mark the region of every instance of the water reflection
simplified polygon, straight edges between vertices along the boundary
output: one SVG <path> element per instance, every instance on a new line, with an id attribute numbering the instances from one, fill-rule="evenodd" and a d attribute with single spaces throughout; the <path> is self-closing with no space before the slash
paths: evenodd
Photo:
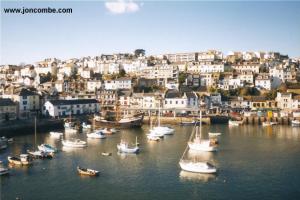
<path id="1" fill-rule="evenodd" d="M 216 177 L 218 177 L 214 174 L 207 174 L 195 173 L 182 170 L 181 170 L 179 175 L 180 179 L 180 180 L 185 181 L 186 181 L 204 182 L 205 183 L 211 181 L 216 180 Z"/>

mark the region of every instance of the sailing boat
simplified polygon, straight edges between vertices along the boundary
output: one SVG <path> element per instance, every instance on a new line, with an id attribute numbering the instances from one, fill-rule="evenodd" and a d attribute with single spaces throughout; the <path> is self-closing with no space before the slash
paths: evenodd
<path id="1" fill-rule="evenodd" d="M 122 140 L 121 140 L 120 144 L 117 145 L 117 148 L 119 152 L 124 153 L 138 153 L 139 151 L 139 149 L 137 141 L 137 136 L 136 138 L 136 143 L 134 147 L 130 147 L 127 142 L 126 142 Z"/>
<path id="2" fill-rule="evenodd" d="M 151 130 L 149 134 L 147 134 L 147 138 L 151 141 L 159 141 L 160 139 L 160 137 L 164 137 L 164 134 L 159 133 L 152 131 L 151 133 Z M 152 128 L 152 119 L 150 122 L 150 131 Z"/>
<path id="3" fill-rule="evenodd" d="M 158 126 L 155 127 L 150 130 L 150 133 L 154 132 L 154 133 L 158 134 L 169 135 L 173 134 L 174 131 L 175 130 L 166 126 L 161 126 L 160 117 L 161 113 L 160 111 L 161 107 L 160 109 L 160 104 L 159 102 L 159 106 L 158 121 Z"/>
<path id="4" fill-rule="evenodd" d="M 188 147 L 189 145 L 190 149 L 200 151 L 204 151 L 208 152 L 217 151 L 217 147 L 213 144 L 212 144 L 210 140 L 204 139 L 201 138 L 202 134 L 202 129 L 201 131 L 202 123 L 202 113 L 200 109 L 200 122 L 198 127 L 195 132 L 196 132 L 195 137 L 193 140 L 188 142 Z"/>
<path id="5" fill-rule="evenodd" d="M 217 168 L 213 165 L 210 163 L 205 161 L 205 162 L 198 161 L 189 159 L 185 159 L 185 156 L 187 152 L 189 149 L 189 145 L 187 145 L 185 150 L 179 162 L 179 164 L 182 170 L 190 172 L 198 173 L 211 174 L 215 173 L 217 172 Z M 191 134 L 190 141 L 193 136 L 193 134 Z"/>
<path id="6" fill-rule="evenodd" d="M 52 154 L 49 153 L 41 150 L 39 149 L 40 150 L 36 150 L 37 148 L 36 147 L 36 137 L 37 133 L 36 124 L 36 117 L 35 120 L 35 125 L 34 129 L 35 133 L 35 138 L 34 149 L 36 149 L 33 151 L 27 150 L 28 154 L 35 158 L 51 158 L 53 157 Z"/>

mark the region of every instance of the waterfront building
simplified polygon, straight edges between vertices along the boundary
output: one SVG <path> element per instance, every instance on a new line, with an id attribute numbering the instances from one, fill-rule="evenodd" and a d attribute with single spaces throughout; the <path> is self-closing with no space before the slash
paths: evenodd
<path id="1" fill-rule="evenodd" d="M 180 92 L 177 90 L 167 90 L 164 97 L 164 103 L 163 108 L 166 109 L 170 109 L 171 112 L 174 109 L 191 108 L 196 109 L 199 107 L 198 102 L 198 95 L 194 92 Z"/>
<path id="2" fill-rule="evenodd" d="M 31 117 L 31 116 L 36 114 L 40 109 L 40 99 L 39 95 L 36 91 L 35 89 L 25 88 L 16 88 L 18 89 L 12 88 L 12 90 L 2 95 L 3 98 L 7 98 L 11 99 L 16 102 L 17 102 L 17 106 L 18 112 L 17 116 L 20 118 L 26 118 Z"/>
<path id="3" fill-rule="evenodd" d="M 285 93 L 277 92 L 277 95 L 276 100 L 278 104 L 278 108 L 279 108 L 283 110 L 289 111 L 293 109 L 293 104 L 292 93 Z"/>
<path id="4" fill-rule="evenodd" d="M 95 99 L 76 99 L 72 100 L 50 100 L 45 103 L 43 107 L 43 114 L 46 116 L 50 116 L 56 118 L 56 117 L 60 117 L 79 114 L 87 114 L 98 113 L 100 109 L 99 102 Z"/>
<path id="5" fill-rule="evenodd" d="M 10 99 L 6 98 L 0 98 L 0 122 L 6 121 L 13 120 L 17 118 L 17 104 Z"/>

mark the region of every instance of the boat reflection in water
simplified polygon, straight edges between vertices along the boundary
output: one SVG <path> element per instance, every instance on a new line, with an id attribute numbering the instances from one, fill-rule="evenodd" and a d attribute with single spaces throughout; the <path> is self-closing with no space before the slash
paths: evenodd
<path id="1" fill-rule="evenodd" d="M 206 182 L 216 180 L 216 177 L 218 177 L 214 174 L 209 174 L 195 173 L 182 170 L 181 169 L 179 176 L 181 181 L 189 181 L 202 182 Z"/>

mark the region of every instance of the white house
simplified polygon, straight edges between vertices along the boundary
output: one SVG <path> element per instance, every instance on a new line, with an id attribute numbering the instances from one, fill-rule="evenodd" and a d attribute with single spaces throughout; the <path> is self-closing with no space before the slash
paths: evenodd
<path id="1" fill-rule="evenodd" d="M 88 80 L 87 83 L 87 91 L 91 92 L 95 92 L 94 91 L 101 88 L 101 84 L 102 86 L 101 80 Z"/>
<path id="2" fill-rule="evenodd" d="M 193 108 L 197 109 L 199 104 L 197 94 L 194 92 L 186 92 L 182 93 L 177 90 L 168 90 L 165 95 L 164 104 L 164 109 L 172 109 L 189 108 Z"/>
<path id="3" fill-rule="evenodd" d="M 99 102 L 95 99 L 76 99 L 74 100 L 50 100 L 45 103 L 43 109 L 43 114 L 47 116 L 55 117 L 59 117 L 66 116 L 73 114 L 88 114 L 95 113 L 99 112 L 100 106 L 99 107 Z"/>
<path id="4" fill-rule="evenodd" d="M 261 73 L 256 77 L 255 82 L 255 87 L 259 89 L 263 89 L 270 90 L 272 89 L 272 81 L 271 77 L 267 74 L 263 74 Z"/>
<path id="5" fill-rule="evenodd" d="M 292 94 L 290 93 L 283 93 L 277 92 L 277 96 L 275 100 L 277 101 L 277 104 L 278 108 L 285 110 L 289 110 L 293 109 L 293 103 Z"/>
<path id="6" fill-rule="evenodd" d="M 132 85 L 131 78 L 123 77 L 121 78 L 120 78 L 113 80 L 105 80 L 104 83 L 104 87 L 106 90 L 110 90 L 125 89 L 131 89 Z"/>
<path id="7" fill-rule="evenodd" d="M 238 72 L 247 71 L 252 71 L 254 73 L 259 73 L 260 64 L 258 63 L 243 63 L 241 64 L 232 64 L 234 65 L 230 66 Z"/>

